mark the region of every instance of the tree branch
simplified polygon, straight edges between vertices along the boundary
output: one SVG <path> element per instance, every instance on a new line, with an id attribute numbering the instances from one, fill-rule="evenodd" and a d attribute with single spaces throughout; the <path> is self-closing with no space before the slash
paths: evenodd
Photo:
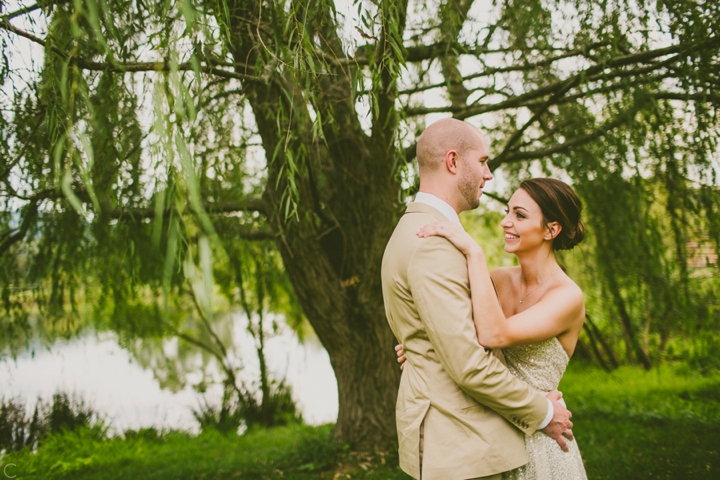
<path id="1" fill-rule="evenodd" d="M 557 61 L 578 56 L 584 55 L 590 50 L 606 45 L 606 42 L 599 42 L 583 48 L 569 51 L 563 54 L 550 57 L 534 63 L 528 63 L 504 67 L 495 67 L 487 68 L 477 73 L 465 76 L 461 80 L 465 81 L 490 76 L 500 73 L 504 73 L 530 71 L 541 67 L 545 67 Z M 409 89 L 401 90 L 399 94 L 407 95 L 436 88 L 441 88 L 446 86 L 446 82 L 438 83 Z"/>
<path id="2" fill-rule="evenodd" d="M 643 63 L 656 58 L 676 53 L 672 58 L 643 68 L 634 70 L 639 74 L 651 72 L 681 60 L 683 56 L 691 51 L 716 45 L 720 42 L 720 37 L 689 45 L 674 45 L 669 47 L 626 55 L 617 58 L 609 59 L 587 68 L 568 78 L 536 89 L 495 104 L 478 104 L 460 108 L 450 105 L 442 107 L 406 109 L 406 116 L 414 116 L 441 112 L 452 113 L 455 118 L 462 119 L 489 112 L 525 106 L 527 102 L 554 93 L 559 89 L 578 78 L 582 80 L 581 83 L 600 78 L 612 78 L 616 76 L 627 76 L 629 72 L 625 70 L 618 70 L 605 73 L 604 70 L 611 68 L 619 68 L 638 63 Z"/>
<path id="3" fill-rule="evenodd" d="M 4 21 L 8 21 L 14 18 L 39 9 L 42 8 L 37 4 L 36 4 L 26 7 L 19 8 L 19 9 L 7 14 L 0 17 Z"/>
<path id="4" fill-rule="evenodd" d="M 554 154 L 565 152 L 571 148 L 586 144 L 605 135 L 609 132 L 627 121 L 638 111 L 639 107 L 636 105 L 631 109 L 616 117 L 590 133 L 574 137 L 562 143 L 545 148 L 532 151 L 513 152 L 500 159 L 498 158 L 492 159 L 488 162 L 490 169 L 495 169 L 501 165 L 526 160 L 537 159 L 550 156 Z"/>
<path id="5" fill-rule="evenodd" d="M 550 98 L 537 108 L 533 115 L 523 126 L 513 133 L 513 134 L 507 142 L 502 152 L 494 159 L 497 164 L 503 164 L 503 158 L 508 156 L 516 143 L 520 140 L 526 130 L 544 115 L 551 106 L 557 103 L 558 100 L 564 96 L 567 92 L 581 81 L 581 77 L 576 77 L 568 82 L 557 92 L 553 94 Z"/>
<path id="6" fill-rule="evenodd" d="M 692 93 L 666 92 L 661 92 L 650 95 L 657 100 L 662 100 L 699 101 L 706 102 L 710 101 L 716 104 L 720 104 L 720 94 L 714 92 L 712 93 Z"/>
<path id="7" fill-rule="evenodd" d="M 576 94 L 565 96 L 556 100 L 553 105 L 560 105 L 570 103 L 582 98 L 588 98 L 598 94 L 609 93 L 615 91 L 624 89 L 637 84 L 647 84 L 667 78 L 672 77 L 672 74 L 666 73 L 649 77 L 642 77 L 641 74 L 646 73 L 648 69 L 639 69 L 637 78 L 629 82 L 619 82 L 615 84 L 590 90 Z M 685 101 L 712 101 L 720 103 L 720 94 L 701 93 L 691 94 L 675 92 L 659 92 L 648 95 L 651 97 L 659 100 L 663 99 Z M 405 148 L 405 159 L 408 163 L 413 161 L 416 156 L 416 142 Z M 535 100 L 518 106 L 526 107 L 532 109 L 542 106 L 546 104 L 546 100 Z M 497 163 L 498 166 L 504 162 Z"/>
<path id="8" fill-rule="evenodd" d="M 431 45 L 422 45 L 407 47 L 407 54 L 406 61 L 411 62 L 419 62 L 425 60 L 437 58 L 445 54 L 449 51 L 454 51 L 461 54 L 474 55 L 497 53 L 507 53 L 514 50 L 509 48 L 501 49 L 490 49 L 483 47 L 478 47 L 465 45 L 455 42 L 449 43 L 441 41 Z"/>
<path id="9" fill-rule="evenodd" d="M 2 173 L 0 173 L 0 180 L 4 180 L 9 173 L 16 164 L 22 159 L 25 152 L 31 143 L 29 142 L 23 145 L 20 151 L 13 160 L 8 163 Z M 31 138 L 33 137 L 39 128 L 45 118 L 42 114 L 38 119 L 29 136 Z"/>
<path id="10" fill-rule="evenodd" d="M 269 213 L 269 207 L 265 201 L 260 198 L 250 198 L 242 201 L 235 202 L 213 203 L 206 203 L 203 207 L 208 214 L 222 214 L 239 212 L 244 211 L 257 212 L 266 215 Z M 156 213 L 154 206 L 145 208 L 125 209 L 116 208 L 110 211 L 109 218 L 120 220 L 126 220 L 151 219 L 155 217 Z M 162 216 L 166 217 L 170 215 L 172 211 L 171 209 L 165 209 Z"/>
<path id="11" fill-rule="evenodd" d="M 90 61 L 77 57 L 72 57 L 53 44 L 50 49 L 62 58 L 76 65 L 81 69 L 91 71 L 106 71 L 122 73 L 131 72 L 165 72 L 173 70 L 172 65 L 167 62 L 98 62 Z M 224 70 L 206 61 L 205 65 L 201 63 L 198 68 L 201 72 L 222 77 L 257 83 L 267 83 L 269 79 L 232 71 Z M 0 28 L 14 33 L 46 48 L 46 41 L 32 34 L 11 25 L 7 20 L 3 19 L 0 23 Z M 195 71 L 197 66 L 188 61 L 175 66 L 176 71 Z"/>
<path id="12" fill-rule="evenodd" d="M 616 91 L 621 90 L 640 84 L 647 85 L 657 81 L 674 76 L 668 72 L 664 74 L 656 75 L 650 77 L 638 75 L 631 81 L 623 81 L 610 85 L 584 91 L 576 94 L 564 96 L 556 101 L 554 105 L 563 105 L 584 98 L 590 98 L 595 95 L 609 93 Z M 545 103 L 542 100 L 525 103 L 523 106 L 527 108 L 532 109 Z"/>
<path id="13" fill-rule="evenodd" d="M 507 48 L 493 49 L 471 45 L 462 44 L 455 41 L 449 42 L 439 41 L 430 45 L 417 45 L 405 47 L 407 54 L 405 61 L 413 63 L 420 62 L 426 60 L 439 58 L 451 51 L 463 55 L 476 55 L 514 52 L 514 48 Z M 368 65 L 373 52 L 377 49 L 376 43 L 369 43 L 358 47 L 353 58 L 342 60 L 342 63 L 351 63 L 355 65 L 362 66 Z M 564 49 L 554 48 L 550 48 L 546 51 L 559 51 Z"/>
<path id="14" fill-rule="evenodd" d="M 206 343 L 201 340 L 182 332 L 168 321 L 163 318 L 163 322 L 166 326 L 174 335 L 190 344 L 194 345 L 208 352 L 216 358 L 227 377 L 227 383 L 231 385 L 240 398 L 242 398 L 244 394 L 242 390 L 247 388 L 243 385 L 239 387 L 238 380 L 232 367 L 226 363 L 228 353 L 222 354 Z"/>
<path id="15" fill-rule="evenodd" d="M 0 28 L 14 33 L 20 36 L 28 39 L 44 47 L 47 43 L 42 39 L 25 31 L 13 26 L 9 23 L 8 19 L 4 18 L 0 20 Z M 60 53 L 67 56 L 58 49 L 56 50 Z"/>
<path id="16" fill-rule="evenodd" d="M 166 62 L 130 62 L 126 63 L 112 62 L 95 62 L 87 61 L 74 56 L 71 60 L 80 68 L 84 70 L 95 71 L 107 71 L 123 73 L 130 72 L 165 72 L 173 70 L 172 66 Z M 241 80 L 247 82 L 262 83 L 266 83 L 268 79 L 244 74 L 235 71 L 224 70 L 212 65 L 204 64 L 200 64 L 198 70 L 201 72 L 226 78 Z M 194 71 L 195 67 L 190 61 L 176 65 L 175 70 L 180 71 Z"/>
<path id="17" fill-rule="evenodd" d="M 503 205 L 507 205 L 509 201 L 509 200 L 496 194 L 489 192 L 483 191 L 483 195 L 488 197 L 502 204 Z"/>
<path id="18" fill-rule="evenodd" d="M 238 237 L 250 241 L 254 241 L 273 240 L 277 237 L 271 229 L 267 228 L 253 229 L 255 228 L 249 228 L 239 225 L 234 225 L 232 229 L 232 233 Z"/>
<path id="19" fill-rule="evenodd" d="M 413 144 L 406 148 L 405 151 L 405 159 L 408 163 L 415 159 L 417 151 L 417 145 L 418 144 L 414 143 Z"/>
<path id="20" fill-rule="evenodd" d="M 447 86 L 447 92 L 453 106 L 466 106 L 470 93 L 464 85 L 462 75 L 458 67 L 459 59 L 458 53 L 449 51 L 445 55 L 441 57 L 441 70 Z M 461 29 L 467 18 L 468 11 L 474 1 L 471 0 L 448 0 L 441 8 L 441 14 L 442 18 L 440 28 L 447 46 L 454 39 Z"/>
<path id="21" fill-rule="evenodd" d="M 394 42 L 402 38 L 405 26 L 408 0 L 402 0 L 396 8 L 383 12 L 382 23 L 382 29 L 375 61 L 380 76 L 374 81 L 373 89 L 377 90 L 377 111 L 374 116 L 371 135 L 372 141 L 381 147 L 382 151 L 390 152 L 394 147 L 394 137 L 393 132 L 398 115 L 395 103 L 397 96 L 397 69 L 393 70 L 392 64 L 402 64 L 406 59 L 397 57 L 402 53 L 393 47 Z M 395 14 L 395 18 L 388 17 Z M 394 27 L 390 24 L 395 21 Z"/>
<path id="22" fill-rule="evenodd" d="M 1 235 L 0 238 L 4 238 L 0 244 L 0 257 L 2 257 L 5 252 L 9 250 L 11 246 L 23 240 L 25 237 L 32 223 L 36 219 L 40 199 L 34 199 L 26 206 L 21 225 L 13 234 L 11 229 Z"/>

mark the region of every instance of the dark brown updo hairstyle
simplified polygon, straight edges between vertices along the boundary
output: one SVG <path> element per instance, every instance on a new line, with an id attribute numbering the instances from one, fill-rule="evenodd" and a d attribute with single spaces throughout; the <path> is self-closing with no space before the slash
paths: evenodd
<path id="1" fill-rule="evenodd" d="M 582 241 L 585 234 L 585 228 L 580 218 L 582 207 L 581 201 L 575 191 L 568 184 L 553 178 L 533 178 L 522 182 L 519 188 L 524 189 L 539 206 L 542 212 L 545 224 L 552 222 L 558 222 L 562 227 L 561 232 L 554 238 L 552 246 L 554 250 L 569 250 Z"/>

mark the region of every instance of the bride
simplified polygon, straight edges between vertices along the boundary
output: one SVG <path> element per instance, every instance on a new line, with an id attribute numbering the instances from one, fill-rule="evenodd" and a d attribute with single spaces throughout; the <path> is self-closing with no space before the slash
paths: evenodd
<path id="1" fill-rule="evenodd" d="M 582 207 L 576 192 L 566 184 L 553 178 L 537 178 L 524 181 L 510 199 L 505 216 L 500 225 L 505 230 L 505 251 L 517 255 L 520 266 L 489 270 L 483 250 L 461 227 L 449 222 L 439 222 L 427 225 L 416 234 L 420 237 L 443 236 L 455 245 L 467 258 L 474 320 L 478 342 L 486 348 L 502 348 L 510 371 L 537 390 L 547 392 L 556 390 L 575 347 L 584 321 L 585 311 L 582 291 L 561 269 L 555 258 L 555 250 L 571 249 L 584 238 L 584 227 L 580 217 Z M 564 453 L 553 439 L 539 431 L 525 439 L 528 461 L 526 465 L 503 474 L 502 479 L 587 479 L 576 441 L 568 441 L 569 453 Z M 398 362 L 406 360 L 401 345 L 397 345 Z"/>

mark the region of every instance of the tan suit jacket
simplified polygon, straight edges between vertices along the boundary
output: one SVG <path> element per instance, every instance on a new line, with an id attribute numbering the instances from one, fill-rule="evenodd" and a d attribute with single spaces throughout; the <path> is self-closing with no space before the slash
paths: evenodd
<path id="1" fill-rule="evenodd" d="M 425 224 L 448 220 L 432 206 L 412 202 L 398 224 L 385 250 L 382 267 L 382 282 L 385 307 L 389 323 L 397 339 L 403 344 L 407 358 L 401 380 L 396 410 L 401 468 L 414 478 L 451 480 L 482 477 L 513 469 L 527 462 L 523 433 L 530 435 L 536 431 L 547 413 L 547 401 L 544 396 L 513 376 L 506 368 L 500 350 L 490 353 L 478 344 L 473 320 L 466 260 L 463 254 L 444 238 L 437 236 L 421 239 L 415 233 Z"/>

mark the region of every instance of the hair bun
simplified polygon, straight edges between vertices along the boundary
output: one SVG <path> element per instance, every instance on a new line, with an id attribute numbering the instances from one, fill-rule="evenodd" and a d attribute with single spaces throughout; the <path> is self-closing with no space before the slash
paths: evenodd
<path id="1" fill-rule="evenodd" d="M 585 227 L 580 218 L 582 210 L 582 204 L 576 192 L 567 184 L 559 180 L 551 178 L 534 178 L 521 182 L 520 187 L 528 193 L 541 209 L 545 222 L 557 222 L 563 227 L 553 241 L 553 250 L 570 250 L 585 238 Z"/>
<path id="2" fill-rule="evenodd" d="M 564 228 L 558 236 L 553 242 L 553 248 L 557 250 L 569 250 L 573 248 L 583 240 L 585 235 L 585 228 L 582 221 L 579 219 L 574 229 L 570 228 Z"/>

